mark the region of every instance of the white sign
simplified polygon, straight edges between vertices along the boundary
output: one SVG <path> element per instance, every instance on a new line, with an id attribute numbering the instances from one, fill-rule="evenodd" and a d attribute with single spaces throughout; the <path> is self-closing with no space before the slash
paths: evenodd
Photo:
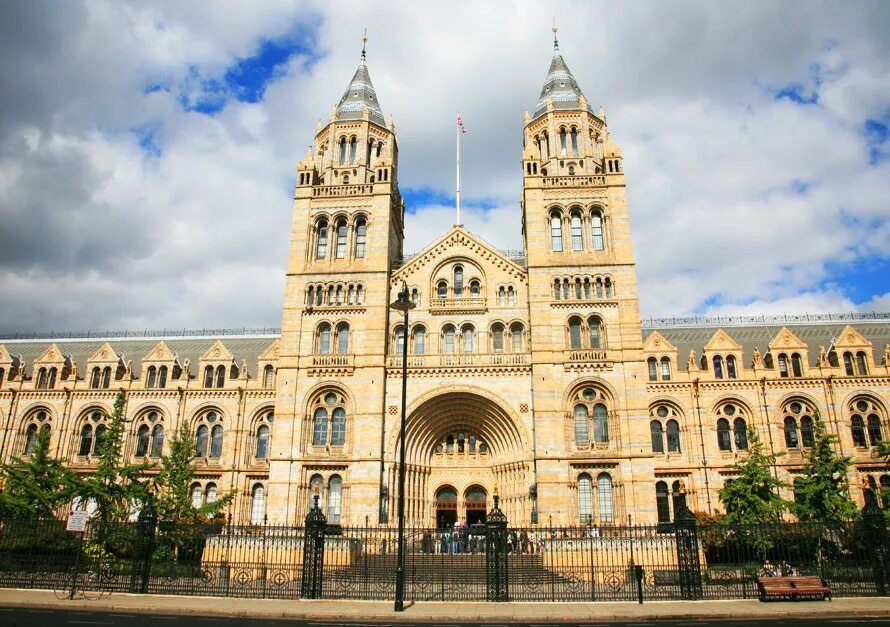
<path id="1" fill-rule="evenodd" d="M 70 511 L 67 522 L 66 529 L 68 531 L 72 531 L 81 532 L 85 531 L 86 525 L 89 518 L 89 513 L 86 511 Z"/>

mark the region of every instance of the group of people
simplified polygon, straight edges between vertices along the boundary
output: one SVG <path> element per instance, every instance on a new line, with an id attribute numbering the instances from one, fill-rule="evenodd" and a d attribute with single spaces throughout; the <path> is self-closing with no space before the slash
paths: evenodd
<path id="1" fill-rule="evenodd" d="M 783 561 L 778 564 L 773 564 L 767 559 L 764 563 L 760 575 L 768 577 L 775 577 L 779 576 L 786 577 L 795 576 L 799 574 L 787 561 Z"/>
<path id="2" fill-rule="evenodd" d="M 427 531 L 423 534 L 420 547 L 422 553 L 452 554 L 481 553 L 485 551 L 486 527 L 481 523 L 469 525 L 465 518 L 454 522 L 452 527 L 442 522 L 436 531 Z M 582 530 L 572 530 L 555 528 L 545 529 L 510 529 L 507 535 L 507 552 L 511 554 L 536 554 L 544 551 L 546 539 L 595 538 L 600 536 L 600 529 L 595 525 L 589 524 Z"/>

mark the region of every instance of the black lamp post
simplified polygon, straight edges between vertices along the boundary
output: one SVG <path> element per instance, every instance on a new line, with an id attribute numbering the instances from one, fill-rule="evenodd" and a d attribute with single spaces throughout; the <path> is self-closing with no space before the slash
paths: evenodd
<path id="1" fill-rule="evenodd" d="M 403 611 L 404 607 L 404 522 L 405 500 L 405 431 L 407 387 L 408 324 L 408 312 L 416 306 L 411 302 L 407 285 L 403 282 L 403 289 L 398 295 L 398 299 L 389 306 L 394 309 L 403 313 L 402 387 L 400 434 L 399 440 L 400 444 L 398 478 L 398 527 L 397 550 L 397 563 L 394 610 L 398 612 Z"/>

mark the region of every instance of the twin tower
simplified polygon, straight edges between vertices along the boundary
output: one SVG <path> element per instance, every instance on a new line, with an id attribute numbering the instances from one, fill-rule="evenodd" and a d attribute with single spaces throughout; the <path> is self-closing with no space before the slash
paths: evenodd
<path id="1" fill-rule="evenodd" d="M 394 124 L 384 116 L 364 57 L 326 125 L 318 124 L 314 145 L 298 164 L 278 368 L 268 496 L 269 521 L 290 523 L 303 517 L 316 490 L 330 522 L 386 524 L 394 520 L 402 363 L 402 317 L 388 306 L 405 283 L 416 306 L 409 317 L 406 513 L 409 523 L 430 526 L 482 519 L 496 489 L 511 523 L 528 524 L 548 516 L 554 523 L 620 522 L 634 506 L 634 476 L 642 471 L 646 494 L 638 508 L 651 509 L 652 469 L 637 453 L 648 427 L 636 428 L 629 417 L 647 413 L 640 318 L 621 152 L 609 135 L 603 110 L 594 113 L 554 42 L 554 54 L 534 112 L 525 114 L 522 156 L 523 192 L 520 210 L 525 255 L 506 255 L 458 225 L 405 262 L 403 245 L 406 211 L 399 189 L 399 146 Z"/>

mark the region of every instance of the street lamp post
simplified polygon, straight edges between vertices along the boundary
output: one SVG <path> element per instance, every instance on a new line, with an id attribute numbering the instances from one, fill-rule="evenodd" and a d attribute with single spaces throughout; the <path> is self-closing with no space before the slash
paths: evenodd
<path id="1" fill-rule="evenodd" d="M 405 502 L 405 432 L 407 388 L 408 325 L 408 312 L 416 306 L 410 300 L 407 285 L 403 281 L 403 286 L 397 300 L 389 306 L 393 309 L 403 312 L 402 385 L 400 432 L 399 440 L 400 444 L 398 478 L 398 527 L 397 550 L 397 563 L 394 610 L 399 612 L 404 610 L 404 524 Z"/>

